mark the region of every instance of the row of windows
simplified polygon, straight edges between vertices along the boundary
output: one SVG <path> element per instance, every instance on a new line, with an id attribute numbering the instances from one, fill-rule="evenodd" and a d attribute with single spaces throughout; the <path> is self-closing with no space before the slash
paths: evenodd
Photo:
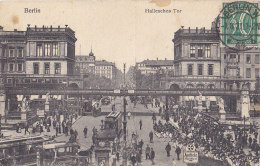
<path id="1" fill-rule="evenodd" d="M 200 57 L 211 57 L 211 49 L 210 44 L 190 44 L 190 56 L 191 58 Z M 197 55 L 196 57 L 196 53 L 197 51 Z"/>
<path id="2" fill-rule="evenodd" d="M 203 75 L 204 74 L 203 71 L 203 66 L 204 68 L 203 64 L 198 64 L 197 67 L 197 75 Z M 214 65 L 212 64 L 208 64 L 208 73 L 206 74 L 210 75 L 213 75 Z M 187 65 L 188 71 L 187 75 L 188 74 L 189 75 L 193 75 L 193 64 L 189 64 Z"/>
<path id="3" fill-rule="evenodd" d="M 227 69 L 225 67 L 224 71 L 224 75 L 230 77 L 238 77 L 242 76 L 240 74 L 240 68 L 234 69 L 229 69 L 228 72 L 230 73 L 227 73 Z M 246 78 L 251 78 L 252 76 L 252 72 L 251 74 L 252 69 L 250 68 L 246 68 Z M 255 68 L 255 78 L 260 78 L 259 68 Z"/>
<path id="4" fill-rule="evenodd" d="M 67 81 L 64 79 L 48 79 L 50 78 L 44 79 L 28 78 L 20 79 L 16 79 L 8 78 L 6 82 L 9 84 L 16 83 L 63 83 Z"/>
<path id="5" fill-rule="evenodd" d="M 58 43 L 56 42 L 54 43 L 37 43 L 36 50 L 36 56 L 40 57 L 45 56 L 59 56 L 58 51 Z"/>
<path id="6" fill-rule="evenodd" d="M 15 63 L 10 63 L 8 67 L 9 67 L 8 71 L 10 72 L 19 71 L 17 72 L 22 72 L 23 70 L 23 64 L 21 63 L 13 64 Z M 16 69 L 15 67 L 16 65 Z"/>
<path id="7" fill-rule="evenodd" d="M 54 66 L 54 74 L 61 74 L 61 64 L 59 63 L 55 63 Z M 35 74 L 39 74 L 39 70 L 40 66 L 39 63 L 33 63 L 33 73 Z M 44 63 L 44 74 L 50 74 L 50 63 Z"/>
<path id="8" fill-rule="evenodd" d="M 230 62 L 240 62 L 240 54 L 224 54 L 224 59 L 229 61 Z M 259 64 L 260 62 L 260 55 L 258 54 L 256 54 L 253 58 L 253 55 L 247 54 L 246 55 L 246 62 L 247 64 L 251 64 L 252 62 L 251 63 L 252 59 L 255 63 L 255 64 Z"/>
<path id="9" fill-rule="evenodd" d="M 96 69 L 111 69 L 111 66 L 96 66 Z"/>
<path id="10" fill-rule="evenodd" d="M 101 70 L 103 71 L 97 70 L 96 69 L 96 73 L 105 73 L 110 74 L 112 72 L 108 71 L 105 71 Z"/>
<path id="11" fill-rule="evenodd" d="M 17 57 L 22 58 L 24 55 L 24 49 L 22 48 L 16 48 L 18 49 L 13 48 L 9 48 L 8 55 L 7 56 L 10 57 Z M 4 57 L 5 56 L 6 56 L 6 51 L 4 48 L 2 53 Z"/>

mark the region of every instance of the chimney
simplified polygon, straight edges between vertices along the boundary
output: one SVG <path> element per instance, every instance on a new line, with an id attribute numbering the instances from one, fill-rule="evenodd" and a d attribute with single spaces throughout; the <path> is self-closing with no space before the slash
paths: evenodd
<path id="1" fill-rule="evenodd" d="M 60 24 L 58 27 L 58 31 L 60 31 Z"/>
<path id="2" fill-rule="evenodd" d="M 157 56 L 157 60 L 158 62 L 158 58 Z"/>
<path id="3" fill-rule="evenodd" d="M 52 31 L 52 24 L 50 27 L 50 31 Z"/>
<path id="4" fill-rule="evenodd" d="M 3 27 L 1 25 L 0 27 L 0 31 L 3 31 Z"/>
<path id="5" fill-rule="evenodd" d="M 167 60 L 167 58 L 164 59 Z"/>
<path id="6" fill-rule="evenodd" d="M 203 30 L 205 34 L 205 27 L 203 27 Z"/>
<path id="7" fill-rule="evenodd" d="M 17 29 L 14 29 L 15 32 L 17 32 Z"/>
<path id="8" fill-rule="evenodd" d="M 198 33 L 198 27 L 196 27 L 196 33 Z"/>
<path id="9" fill-rule="evenodd" d="M 190 34 L 190 28 L 189 26 L 188 31 Z"/>
<path id="10" fill-rule="evenodd" d="M 37 31 L 37 26 L 35 24 L 35 31 Z"/>

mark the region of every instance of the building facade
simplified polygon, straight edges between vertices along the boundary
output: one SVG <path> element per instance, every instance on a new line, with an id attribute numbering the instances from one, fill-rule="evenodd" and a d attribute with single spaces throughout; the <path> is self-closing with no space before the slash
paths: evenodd
<path id="1" fill-rule="evenodd" d="M 175 89 L 189 88 L 204 89 L 211 89 L 220 88 L 221 68 L 221 63 L 219 43 L 220 42 L 217 37 L 216 31 L 210 30 L 206 30 L 205 28 L 199 29 L 198 28 L 194 29 L 185 29 L 181 28 L 176 32 L 173 40 L 174 44 L 174 75 L 166 80 L 166 88 Z"/>
<path id="2" fill-rule="evenodd" d="M 93 73 L 94 75 L 95 71 L 95 57 L 92 51 L 92 48 L 91 51 L 89 54 L 90 55 L 79 55 L 75 56 L 75 68 L 76 72 L 81 74 L 88 73 Z"/>
<path id="3" fill-rule="evenodd" d="M 173 60 L 169 60 L 165 59 L 166 60 L 159 60 L 158 58 L 155 60 L 150 60 L 148 59 L 141 62 L 136 63 L 136 70 L 139 70 L 143 75 L 156 74 L 159 70 L 163 70 L 168 71 L 173 70 L 174 66 L 173 65 Z"/>
<path id="4" fill-rule="evenodd" d="M 95 73 L 97 76 L 104 77 L 111 79 L 111 80 L 115 78 L 116 70 L 115 63 L 109 62 L 105 60 L 100 60 L 102 61 L 95 61 Z"/>
<path id="5" fill-rule="evenodd" d="M 30 27 L 29 24 L 26 31 L 4 31 L 2 27 L 0 29 L 0 35 L 1 43 L 0 47 L 1 63 L 1 74 L 7 87 L 19 86 L 23 87 L 27 85 L 29 87 L 40 86 L 55 87 L 55 85 L 68 84 L 68 75 L 72 75 L 75 61 L 75 43 L 76 41 L 75 32 L 66 25 L 64 28 L 59 27 L 55 28 L 51 26 L 49 27 Z"/>
<path id="6" fill-rule="evenodd" d="M 260 74 L 259 72 L 260 68 L 260 49 L 258 48 L 254 48 L 250 50 L 239 52 L 232 50 L 231 49 L 222 47 L 221 50 L 221 58 L 222 66 L 221 70 L 222 76 L 222 82 L 223 80 L 222 88 L 227 89 L 248 89 L 252 91 L 257 90 L 257 80 L 259 80 Z"/>

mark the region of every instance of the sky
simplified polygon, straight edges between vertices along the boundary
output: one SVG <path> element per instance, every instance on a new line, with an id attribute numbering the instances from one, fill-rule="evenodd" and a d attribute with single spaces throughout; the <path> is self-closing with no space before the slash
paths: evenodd
<path id="1" fill-rule="evenodd" d="M 91 46 L 97 59 L 101 60 L 104 59 L 115 63 L 118 68 L 122 70 L 124 62 L 127 67 L 146 59 L 173 59 L 174 54 L 173 51 L 174 46 L 172 40 L 176 31 L 182 26 L 185 28 L 192 27 L 190 28 L 202 27 L 211 28 L 211 23 L 217 16 L 221 9 L 222 1 L 216 0 L 179 0 L 175 1 L 167 0 L 160 2 L 160 0 L 88 0 L 85 1 L 81 0 L 40 1 L 38 0 L 31 1 L 25 0 L 13 1 L 0 1 L 0 25 L 4 27 L 4 30 L 11 30 L 15 29 L 22 30 L 26 30 L 27 24 L 41 26 L 51 26 L 56 27 L 59 25 L 63 28 L 66 24 L 75 31 L 77 40 L 76 45 L 76 55 L 86 55 L 90 52 Z M 145 9 L 159 9 L 172 10 L 172 13 L 145 13 Z M 40 9 L 40 13 L 24 13 L 24 8 L 34 9 L 35 8 Z M 180 13 L 174 13 L 173 9 L 183 10 Z"/>

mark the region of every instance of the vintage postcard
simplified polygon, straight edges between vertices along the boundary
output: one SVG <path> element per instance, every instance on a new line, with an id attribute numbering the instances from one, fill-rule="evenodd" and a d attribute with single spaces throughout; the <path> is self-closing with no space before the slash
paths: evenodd
<path id="1" fill-rule="evenodd" d="M 260 166 L 260 36 L 260 1 L 210 0 L 0 0 L 0 166 L 163 166 Z"/>

